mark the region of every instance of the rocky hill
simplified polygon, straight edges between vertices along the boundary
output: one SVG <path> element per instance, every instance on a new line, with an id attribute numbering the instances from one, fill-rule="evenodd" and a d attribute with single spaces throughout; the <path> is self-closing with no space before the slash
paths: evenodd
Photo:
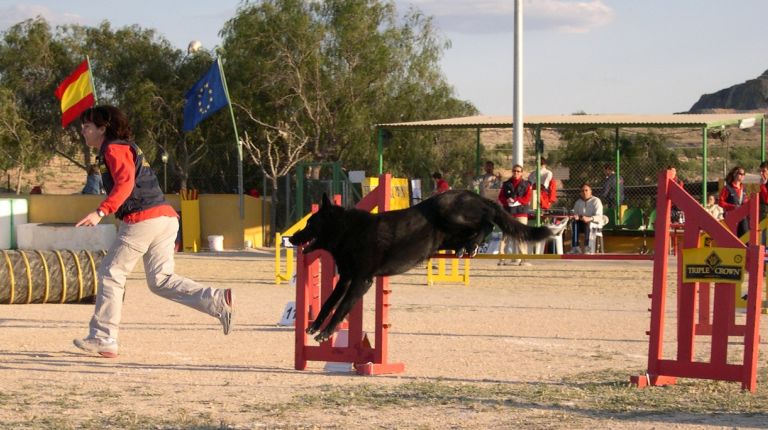
<path id="1" fill-rule="evenodd" d="M 723 109 L 739 111 L 768 111 L 768 70 L 761 75 L 754 79 L 751 79 L 743 83 L 734 85 L 711 94 L 705 94 L 690 108 L 689 113 L 712 113 Z"/>

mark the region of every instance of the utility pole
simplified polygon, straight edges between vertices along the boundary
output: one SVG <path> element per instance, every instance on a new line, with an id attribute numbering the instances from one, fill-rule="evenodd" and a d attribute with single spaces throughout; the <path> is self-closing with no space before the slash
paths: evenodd
<path id="1" fill-rule="evenodd" d="M 522 64 L 523 50 L 523 0 L 515 0 L 514 31 L 514 57 L 513 116 L 513 122 L 514 126 L 513 131 L 513 164 L 518 164 L 523 166 L 523 130 L 524 130 L 522 105 L 523 101 L 523 68 Z"/>

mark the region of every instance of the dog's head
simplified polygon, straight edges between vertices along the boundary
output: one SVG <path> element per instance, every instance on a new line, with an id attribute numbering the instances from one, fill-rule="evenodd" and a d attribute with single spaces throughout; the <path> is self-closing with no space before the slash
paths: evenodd
<path id="1" fill-rule="evenodd" d="M 344 211 L 342 207 L 333 205 L 324 193 L 319 210 L 309 218 L 305 227 L 290 237 L 289 241 L 294 245 L 298 245 L 305 244 L 303 252 L 308 253 L 318 249 L 323 249 L 328 251 L 332 251 L 332 246 L 336 241 L 341 231 L 342 216 Z"/>

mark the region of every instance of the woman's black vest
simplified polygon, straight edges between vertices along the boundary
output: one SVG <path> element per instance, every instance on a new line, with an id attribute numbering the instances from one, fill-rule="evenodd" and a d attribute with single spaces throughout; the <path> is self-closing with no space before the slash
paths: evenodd
<path id="1" fill-rule="evenodd" d="M 518 199 L 524 196 L 529 186 L 529 182 L 523 179 L 521 179 L 516 188 L 513 185 L 511 180 L 505 181 L 502 185 L 502 192 L 506 200 L 512 196 L 512 198 Z M 529 205 L 520 205 L 512 207 L 508 207 L 505 202 L 504 210 L 511 214 L 527 214 L 529 211 Z"/>
<path id="2" fill-rule="evenodd" d="M 164 195 L 159 185 L 158 179 L 146 161 L 140 148 L 133 142 L 129 142 L 118 140 L 104 142 L 101 147 L 98 158 L 102 173 L 102 181 L 107 194 L 111 193 L 114 186 L 114 181 L 110 171 L 104 160 L 104 154 L 108 145 L 129 145 L 135 157 L 135 185 L 130 195 L 115 213 L 115 217 L 122 220 L 126 215 L 164 204 L 165 202 Z"/>
<path id="3" fill-rule="evenodd" d="M 759 204 L 759 216 L 760 220 L 761 220 L 765 219 L 768 214 L 768 202 L 764 202 L 760 197 Z M 766 187 L 766 184 L 761 185 Z"/>
<path id="4" fill-rule="evenodd" d="M 740 199 L 736 189 L 732 185 L 728 184 L 724 184 L 726 189 L 727 189 L 727 193 L 726 202 L 734 205 L 738 207 L 742 205 L 743 199 L 743 194 L 745 191 L 742 185 L 742 199 Z"/>

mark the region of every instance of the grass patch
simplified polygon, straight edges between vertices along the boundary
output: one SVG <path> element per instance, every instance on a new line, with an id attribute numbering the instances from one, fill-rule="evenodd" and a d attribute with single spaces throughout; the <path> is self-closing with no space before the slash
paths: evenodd
<path id="1" fill-rule="evenodd" d="M 651 422 L 660 424 L 704 423 L 719 420 L 718 425 L 738 428 L 746 417 L 751 423 L 768 421 L 768 387 L 759 387 L 755 395 L 742 391 L 739 383 L 689 379 L 679 379 L 677 385 L 639 389 L 629 383 L 630 372 L 625 369 L 579 373 L 556 382 L 504 383 L 484 382 L 460 382 L 430 379 L 393 383 L 382 383 L 374 379 L 358 382 L 307 388 L 286 402 L 241 403 L 237 409 L 241 419 L 247 417 L 249 428 L 289 424 L 298 428 L 316 425 L 312 421 L 318 411 L 332 411 L 340 416 L 358 416 L 361 410 L 383 418 L 377 425 L 386 427 L 391 424 L 386 418 L 389 412 L 412 411 L 410 416 L 445 416 L 448 421 L 463 419 L 480 414 L 498 418 L 501 426 L 516 427 L 518 422 L 545 428 L 557 427 L 568 423 L 575 428 L 619 420 L 626 423 Z M 61 415 L 61 405 L 48 402 L 50 412 L 25 421 L 5 422 L 7 427 L 22 429 L 157 429 L 226 430 L 236 428 L 209 413 L 193 413 L 181 408 L 159 415 L 139 415 L 132 411 L 129 403 L 122 411 L 87 418 Z M 22 398 L 7 394 L 0 397 L 6 406 L 15 402 L 24 410 Z M 88 398 L 106 398 L 120 401 L 120 394 L 107 390 Z M 416 420 L 411 428 L 440 428 Z M 768 381 L 768 370 L 760 369 L 759 381 Z"/>
<path id="2" fill-rule="evenodd" d="M 730 414 L 766 414 L 768 410 L 768 389 L 760 387 L 754 395 L 741 390 L 740 383 L 687 379 L 679 379 L 677 385 L 639 389 L 629 383 L 630 371 L 601 371 L 577 374 L 558 383 L 518 383 L 508 384 L 456 383 L 437 380 L 409 382 L 396 385 L 383 385 L 365 384 L 350 386 L 326 386 L 317 391 L 298 395 L 288 410 L 335 408 L 341 406 L 375 409 L 421 407 L 460 406 L 476 410 L 530 408 L 539 408 L 581 413 L 590 416 L 635 416 L 685 413 L 698 415 L 717 414 L 726 411 Z M 760 381 L 767 381 L 768 372 L 762 369 L 759 376 Z"/>
<path id="3" fill-rule="evenodd" d="M 117 413 L 86 420 L 79 420 L 69 417 L 51 416 L 37 417 L 33 420 L 22 422 L 3 422 L 3 428 L 9 428 L 31 430 L 45 430 L 49 429 L 64 430 L 70 429 L 75 430 L 144 430 L 148 429 L 159 430 L 173 430 L 177 429 L 192 430 L 230 430 L 235 427 L 223 422 L 218 422 L 209 416 L 196 417 L 183 414 L 162 418 L 139 415 L 129 412 L 124 413 Z"/>

